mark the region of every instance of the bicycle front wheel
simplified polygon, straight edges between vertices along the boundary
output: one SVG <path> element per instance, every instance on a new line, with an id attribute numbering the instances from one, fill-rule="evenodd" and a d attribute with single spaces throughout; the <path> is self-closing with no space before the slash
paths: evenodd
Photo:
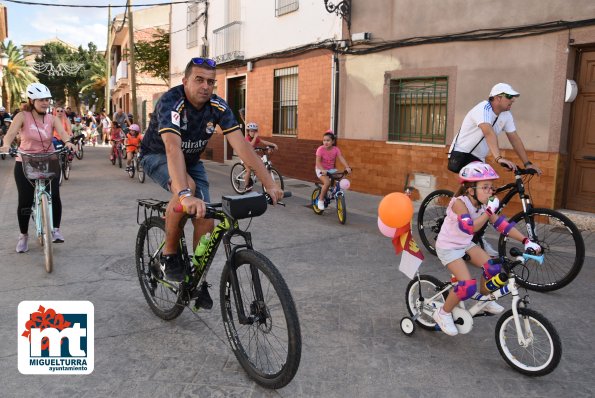
<path id="1" fill-rule="evenodd" d="M 345 224 L 346 223 L 347 213 L 345 202 L 345 196 L 341 194 L 336 198 L 337 202 L 337 215 L 339 220 L 341 224 Z"/>
<path id="2" fill-rule="evenodd" d="M 145 174 L 142 166 L 140 161 L 136 160 L 135 163 L 135 165 L 137 173 L 137 177 L 140 183 L 144 183 L 145 179 Z"/>
<path id="3" fill-rule="evenodd" d="M 119 149 L 118 148 L 116 152 L 117 154 L 117 160 L 119 168 L 122 168 L 122 151 Z"/>
<path id="4" fill-rule="evenodd" d="M 555 328 L 544 316 L 537 312 L 526 308 L 518 308 L 520 327 L 523 334 L 522 338 L 528 343 L 524 346 L 519 343 L 517 331 L 512 309 L 504 313 L 500 318 L 496 326 L 495 333 L 496 343 L 499 351 L 503 358 L 512 368 L 521 373 L 530 376 L 541 376 L 551 373 L 557 366 L 562 356 L 562 347 L 559 336 Z"/>
<path id="5" fill-rule="evenodd" d="M 454 194 L 451 190 L 436 190 L 428 195 L 422 202 L 418 214 L 417 227 L 422 243 L 431 254 L 436 255 L 436 250 L 435 246 L 437 237 L 446 216 L 446 210 L 450 201 Z"/>
<path id="6" fill-rule="evenodd" d="M 242 194 L 246 192 L 246 186 L 244 178 L 245 178 L 246 170 L 245 166 L 241 163 L 237 163 L 232 166 L 230 177 L 232 185 L 235 192 Z"/>
<path id="7" fill-rule="evenodd" d="M 82 160 L 82 159 L 84 155 L 84 146 L 82 142 L 80 140 L 78 144 L 77 150 L 75 153 L 75 157 L 76 155 L 77 159 Z"/>
<path id="8" fill-rule="evenodd" d="M 281 190 L 284 190 L 284 183 L 283 178 L 279 172 L 274 168 L 271 168 L 270 171 L 271 176 L 274 182 L 279 186 Z M 264 186 L 263 184 L 263 191 L 265 191 Z"/>
<path id="9" fill-rule="evenodd" d="M 294 377 L 298 369 L 301 357 L 301 333 L 297 311 L 288 287 L 280 273 L 270 260 L 263 255 L 252 250 L 241 250 L 236 253 L 232 262 L 225 265 L 222 273 L 220 287 L 220 301 L 223 320 L 229 342 L 236 357 L 249 376 L 265 388 L 277 389 L 286 386 Z M 237 308 L 242 309 L 246 318 L 242 320 Z M 237 280 L 237 290 L 234 286 L 233 279 Z M 234 273 L 236 278 L 231 277 Z"/>
<path id="10" fill-rule="evenodd" d="M 529 289 L 537 291 L 552 291 L 562 288 L 574 280 L 580 271 L 584 263 L 585 251 L 584 241 L 580 232 L 574 223 L 564 215 L 554 210 L 539 208 L 533 208 L 526 213 L 521 212 L 513 216 L 509 221 L 517 223 L 516 227 L 524 234 L 528 234 L 528 227 L 532 228 L 534 239 L 543 249 L 544 263 L 540 264 L 532 260 L 527 261 L 523 269 L 518 272 L 517 279 L 520 285 Z M 500 255 L 505 256 L 511 247 L 515 247 L 524 252 L 522 243 L 512 240 L 507 237 L 500 236 L 498 250 Z"/>
<path id="11" fill-rule="evenodd" d="M 53 255 L 51 221 L 49 201 L 47 195 L 41 195 L 41 218 L 42 230 L 41 228 L 42 238 L 41 240 L 43 247 L 45 263 L 45 269 L 47 273 L 51 273 L 53 269 Z"/>
<path id="12" fill-rule="evenodd" d="M 165 320 L 171 320 L 177 317 L 183 312 L 184 308 L 181 291 L 177 288 L 165 282 L 158 280 L 156 276 L 162 277 L 161 271 L 159 266 L 160 256 L 165 240 L 165 221 L 159 217 L 152 217 L 141 224 L 137 235 L 135 252 L 137 272 L 143 294 L 152 311 L 159 317 Z"/>
<path id="13" fill-rule="evenodd" d="M 137 163 L 133 161 L 129 167 L 127 172 L 130 178 L 134 178 L 135 172 L 135 163 Z"/>
<path id="14" fill-rule="evenodd" d="M 432 302 L 428 301 L 439 292 L 442 282 L 436 278 L 430 275 L 420 275 L 419 280 L 416 277 L 409 282 L 406 291 L 406 303 L 408 311 L 411 316 L 416 318 L 415 322 L 424 329 L 434 331 L 436 330 L 436 323 L 425 306 L 431 306 L 435 308 L 444 304 L 447 294 L 438 295 Z M 439 303 L 437 306 L 432 303 Z"/>
<path id="15" fill-rule="evenodd" d="M 66 159 L 64 163 L 63 171 L 64 175 L 64 179 L 67 180 L 69 179 L 71 167 L 71 163 L 70 161 Z"/>

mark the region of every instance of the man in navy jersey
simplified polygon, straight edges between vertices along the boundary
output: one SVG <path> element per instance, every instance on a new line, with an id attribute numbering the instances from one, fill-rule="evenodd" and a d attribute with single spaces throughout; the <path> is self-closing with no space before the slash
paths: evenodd
<path id="1" fill-rule="evenodd" d="M 187 64 L 181 85 L 172 88 L 161 97 L 151 117 L 150 123 L 141 144 L 142 162 L 146 174 L 165 189 L 171 192 L 172 196 L 166 211 L 166 240 L 161 259 L 161 268 L 167 280 L 178 282 L 183 280 L 184 270 L 177 253 L 177 244 L 183 231 L 178 226 L 183 215 L 173 211 L 175 205 L 182 203 L 188 213 L 195 213 L 193 242 L 195 247 L 203 234 L 212 231 L 214 225 L 213 220 L 203 218 L 205 214 L 205 203 L 210 201 L 206 171 L 200 159 L 200 154 L 205 150 L 209 140 L 215 132 L 215 127 L 219 126 L 234 150 L 248 167 L 253 169 L 271 196 L 274 203 L 283 196 L 283 192 L 272 179 L 260 159 L 245 140 L 231 110 L 225 101 L 213 93 L 216 74 L 216 62 L 205 58 L 194 58 Z"/>

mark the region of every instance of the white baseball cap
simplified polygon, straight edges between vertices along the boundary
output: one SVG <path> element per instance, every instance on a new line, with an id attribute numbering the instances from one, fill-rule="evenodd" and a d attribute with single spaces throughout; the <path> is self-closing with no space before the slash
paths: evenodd
<path id="1" fill-rule="evenodd" d="M 519 93 L 512 88 L 509 84 L 505 83 L 499 83 L 495 85 L 494 85 L 491 90 L 489 96 L 492 97 L 496 96 L 500 94 L 506 94 L 516 96 L 520 96 L 520 93 Z"/>

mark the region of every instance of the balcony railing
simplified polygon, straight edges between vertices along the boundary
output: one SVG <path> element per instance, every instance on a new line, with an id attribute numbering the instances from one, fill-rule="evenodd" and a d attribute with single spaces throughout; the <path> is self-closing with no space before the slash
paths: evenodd
<path id="1" fill-rule="evenodd" d="M 213 59 L 219 63 L 223 63 L 238 60 L 244 60 L 244 54 L 241 39 L 242 36 L 241 21 L 234 21 L 213 31 L 214 37 L 214 54 Z"/>
<path id="2" fill-rule="evenodd" d="M 128 66 L 127 61 L 120 61 L 117 67 L 116 72 L 116 82 L 121 79 L 127 79 L 128 77 Z"/>

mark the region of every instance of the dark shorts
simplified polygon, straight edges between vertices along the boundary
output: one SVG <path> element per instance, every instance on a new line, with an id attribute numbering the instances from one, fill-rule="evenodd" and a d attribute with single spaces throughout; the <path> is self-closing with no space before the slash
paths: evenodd
<path id="1" fill-rule="evenodd" d="M 141 163 L 146 174 L 150 177 L 163 188 L 169 192 L 170 177 L 168 172 L 166 154 L 147 154 L 142 157 Z M 193 179 L 196 185 L 195 197 L 199 198 L 208 203 L 210 202 L 209 189 L 209 184 L 204 166 L 201 160 L 197 163 L 190 166 L 186 165 L 186 171 Z"/>

